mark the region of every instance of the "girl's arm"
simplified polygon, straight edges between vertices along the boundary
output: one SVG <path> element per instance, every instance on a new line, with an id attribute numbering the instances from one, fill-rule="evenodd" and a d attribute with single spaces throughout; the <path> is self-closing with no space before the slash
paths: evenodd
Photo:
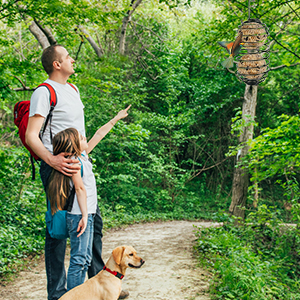
<path id="1" fill-rule="evenodd" d="M 126 109 L 119 111 L 117 115 L 111 120 L 107 123 L 98 129 L 97 131 L 88 143 L 88 148 L 86 149 L 86 153 L 89 154 L 94 148 L 106 135 L 113 127 L 117 122 L 117 121 L 126 117 L 127 115 L 128 117 L 128 112 L 127 112 L 131 106 L 130 104 Z"/>
<path id="2" fill-rule="evenodd" d="M 85 229 L 86 229 L 88 216 L 87 211 L 87 199 L 86 190 L 83 183 L 81 175 L 81 171 L 78 171 L 77 173 L 72 176 L 72 178 L 75 188 L 75 190 L 79 206 L 82 214 L 82 218 L 79 223 L 78 225 L 77 232 L 79 232 L 80 233 L 76 236 L 78 237 L 84 233 Z"/>

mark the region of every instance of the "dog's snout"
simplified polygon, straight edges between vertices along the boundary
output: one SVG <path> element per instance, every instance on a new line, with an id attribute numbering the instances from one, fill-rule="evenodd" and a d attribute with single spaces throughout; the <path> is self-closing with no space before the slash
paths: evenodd
<path id="1" fill-rule="evenodd" d="M 140 262 L 142 266 L 145 262 L 142 258 L 140 261 Z"/>

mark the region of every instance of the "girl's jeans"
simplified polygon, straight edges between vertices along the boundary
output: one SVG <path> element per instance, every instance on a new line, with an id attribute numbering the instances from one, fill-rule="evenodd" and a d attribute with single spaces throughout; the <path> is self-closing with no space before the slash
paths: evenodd
<path id="1" fill-rule="evenodd" d="M 94 221 L 92 213 L 88 215 L 88 219 L 87 226 L 84 232 L 81 236 L 77 237 L 78 233 L 77 231 L 78 225 L 83 215 L 78 215 L 67 213 L 67 225 L 70 237 L 71 249 L 71 253 L 70 261 L 67 278 L 67 289 L 68 291 L 84 282 L 89 265 L 90 266 L 92 259 L 92 250 L 94 229 Z"/>

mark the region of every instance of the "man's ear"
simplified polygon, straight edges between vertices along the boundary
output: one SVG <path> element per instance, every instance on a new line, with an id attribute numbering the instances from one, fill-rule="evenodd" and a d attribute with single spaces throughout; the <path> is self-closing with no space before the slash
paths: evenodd
<path id="1" fill-rule="evenodd" d="M 122 246 L 120 246 L 116 248 L 112 251 L 113 258 L 118 265 L 120 264 L 123 254 L 125 248 Z"/>
<path id="2" fill-rule="evenodd" d="M 61 66 L 59 61 L 54 61 L 53 64 L 53 68 L 56 69 L 60 69 Z"/>

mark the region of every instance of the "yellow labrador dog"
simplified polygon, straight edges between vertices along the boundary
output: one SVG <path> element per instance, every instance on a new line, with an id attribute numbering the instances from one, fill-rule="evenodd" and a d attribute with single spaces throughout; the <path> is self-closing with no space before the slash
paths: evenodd
<path id="1" fill-rule="evenodd" d="M 76 287 L 65 294 L 59 299 L 62 300 L 117 300 L 120 294 L 121 290 L 121 279 L 124 277 L 126 269 L 129 267 L 134 268 L 140 268 L 145 262 L 142 258 L 138 257 L 134 248 L 130 246 L 121 246 L 114 249 L 112 253 L 103 270 L 98 273 L 98 274 L 81 285 Z"/>

